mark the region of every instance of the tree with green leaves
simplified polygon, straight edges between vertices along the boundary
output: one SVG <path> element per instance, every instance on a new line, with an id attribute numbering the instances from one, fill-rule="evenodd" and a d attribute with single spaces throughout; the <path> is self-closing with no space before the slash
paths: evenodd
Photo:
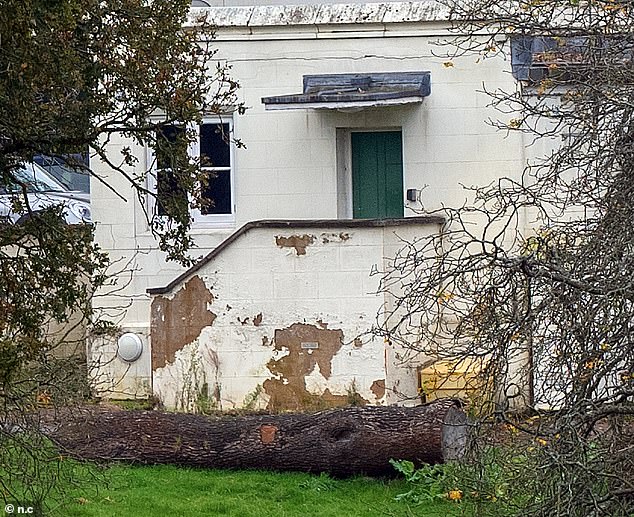
<path id="1" fill-rule="evenodd" d="M 105 162 L 114 173 L 124 176 L 143 202 L 151 194 L 146 187 L 147 172 L 141 172 L 129 147 L 114 155 L 108 144 L 120 134 L 136 145 L 146 146 L 168 160 L 173 190 L 191 195 L 167 197 L 160 200 L 170 222 L 147 213 L 149 226 L 170 258 L 188 262 L 190 205 L 199 203 L 200 165 L 186 151 L 194 135 L 185 129 L 174 139 L 164 139 L 164 127 L 192 127 L 205 114 L 241 110 L 236 98 L 237 83 L 229 77 L 227 68 L 214 60 L 211 28 L 204 19 L 189 19 L 189 0 L 5 0 L 0 7 L 0 185 L 14 212 L 24 224 L 0 224 L 0 496 L 5 499 L 43 501 L 55 483 L 59 454 L 44 444 L 34 417 L 40 406 L 57 406 L 85 393 L 75 382 L 85 382 L 85 370 L 51 353 L 59 341 L 69 340 L 66 332 L 51 339 L 51 326 L 67 325 L 71 315 L 85 321 L 91 318 L 90 299 L 93 290 L 104 284 L 107 258 L 93 241 L 91 225 L 67 225 L 64 220 L 64 207 L 56 206 L 35 210 L 22 170 L 38 156 L 68 159 L 82 155 Z M 93 181 L 108 181 L 96 176 Z"/>
<path id="2" fill-rule="evenodd" d="M 524 0 L 505 2 L 482 0 L 441 0 L 447 5 L 456 36 L 447 42 L 450 56 L 504 56 L 517 82 L 513 91 L 487 91 L 501 115 L 495 123 L 503 133 L 522 132 L 528 149 L 547 149 L 542 153 L 533 152 L 520 178 L 502 178 L 492 185 L 471 188 L 469 204 L 440 211 L 447 221 L 444 233 L 410 244 L 396 257 L 383 279 L 383 288 L 395 298 L 387 323 L 379 332 L 429 357 L 480 365 L 483 378 L 495 380 L 499 391 L 477 413 L 477 423 L 507 424 L 516 447 L 487 446 L 482 435 L 474 440 L 472 463 L 465 465 L 465 499 L 471 498 L 477 515 L 624 516 L 634 513 L 634 450 L 631 443 L 634 427 L 634 5 L 622 0 Z M 518 398 L 532 420 L 517 418 Z"/>

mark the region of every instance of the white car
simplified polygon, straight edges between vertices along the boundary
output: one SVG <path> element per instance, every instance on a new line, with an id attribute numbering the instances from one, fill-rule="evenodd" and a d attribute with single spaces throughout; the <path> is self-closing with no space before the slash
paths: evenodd
<path id="1" fill-rule="evenodd" d="M 62 205 L 64 218 L 68 224 L 91 223 L 90 195 L 84 192 L 68 190 L 47 173 L 42 167 L 35 163 L 27 163 L 14 172 L 17 181 L 25 185 L 31 211 L 35 212 L 51 206 Z M 16 184 L 6 185 L 0 179 L 0 221 L 9 222 L 18 224 L 30 215 L 15 212 L 15 205 L 24 204 L 21 185 Z"/>

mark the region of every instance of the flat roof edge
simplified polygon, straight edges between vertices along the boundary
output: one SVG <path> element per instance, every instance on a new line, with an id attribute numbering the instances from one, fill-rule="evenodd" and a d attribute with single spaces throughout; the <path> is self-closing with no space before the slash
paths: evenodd
<path id="1" fill-rule="evenodd" d="M 426 0 L 422 1 L 362 3 L 292 5 L 271 5 L 220 7 L 191 7 L 187 25 L 195 25 L 199 17 L 207 17 L 208 21 L 219 27 L 255 27 L 278 26 L 334 25 L 357 24 L 385 24 L 389 23 L 447 21 L 449 17 L 448 7 L 435 0 Z"/>

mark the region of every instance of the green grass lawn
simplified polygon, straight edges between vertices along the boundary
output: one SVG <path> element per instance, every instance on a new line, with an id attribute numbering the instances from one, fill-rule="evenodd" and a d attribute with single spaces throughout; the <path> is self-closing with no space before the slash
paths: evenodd
<path id="1" fill-rule="evenodd" d="M 98 490 L 85 488 L 68 493 L 64 505 L 58 509 L 59 514 L 71 517 L 117 517 L 194 516 L 279 517 L 303 516 L 336 517 L 361 516 L 422 516 L 427 517 L 457 515 L 457 504 L 443 500 L 412 507 L 405 502 L 395 500 L 395 496 L 408 490 L 404 480 L 390 480 L 386 481 L 363 478 L 340 480 L 300 473 L 240 472 L 189 469 L 166 466 L 145 467 L 113 466 L 106 471 L 104 486 Z"/>

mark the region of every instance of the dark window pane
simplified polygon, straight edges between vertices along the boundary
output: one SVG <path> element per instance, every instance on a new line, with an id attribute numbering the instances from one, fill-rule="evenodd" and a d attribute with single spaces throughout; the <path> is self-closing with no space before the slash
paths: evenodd
<path id="1" fill-rule="evenodd" d="M 532 62 L 532 46 L 533 38 L 530 36 L 518 36 L 511 39 L 511 59 L 513 76 L 518 80 L 529 80 L 530 69 Z"/>
<path id="2" fill-rule="evenodd" d="M 225 167 L 230 167 L 230 143 L 229 124 L 208 123 L 200 126 L 200 156 L 202 166 Z"/>
<path id="3" fill-rule="evenodd" d="M 210 172 L 208 184 L 203 192 L 204 199 L 210 202 L 201 208 L 202 215 L 215 214 L 231 214 L 232 210 L 231 187 L 231 175 L 229 170 Z"/>
<path id="4" fill-rule="evenodd" d="M 157 172 L 157 215 L 167 215 L 169 206 L 187 202 L 187 195 L 184 189 L 179 184 L 172 170 L 170 169 L 159 169 Z"/>
<path id="5" fill-rule="evenodd" d="M 172 160 L 170 156 L 170 146 L 176 143 L 177 139 L 184 136 L 185 130 L 183 126 L 165 125 L 157 133 L 157 141 L 156 158 L 157 168 L 160 169 L 173 168 Z"/>
<path id="6" fill-rule="evenodd" d="M 589 53 L 596 57 L 598 51 L 604 51 L 609 55 L 618 54 L 617 60 L 629 61 L 630 52 L 623 48 L 619 51 L 614 47 L 613 42 L 606 43 L 602 38 L 593 38 L 592 41 L 586 36 L 556 38 L 544 36 L 518 36 L 511 39 L 511 55 L 513 75 L 516 79 L 533 83 L 538 83 L 546 79 L 551 80 L 553 85 L 562 84 L 571 84 L 577 82 L 584 82 L 592 71 L 588 57 Z"/>
<path id="7" fill-rule="evenodd" d="M 187 195 L 185 191 L 178 183 L 175 173 L 177 166 L 172 161 L 171 153 L 169 152 L 169 146 L 175 143 L 179 137 L 184 135 L 184 128 L 181 126 L 167 125 L 161 128 L 157 135 L 157 147 L 156 151 L 157 173 L 157 215 L 167 215 L 169 206 L 185 202 L 187 202 Z"/>

